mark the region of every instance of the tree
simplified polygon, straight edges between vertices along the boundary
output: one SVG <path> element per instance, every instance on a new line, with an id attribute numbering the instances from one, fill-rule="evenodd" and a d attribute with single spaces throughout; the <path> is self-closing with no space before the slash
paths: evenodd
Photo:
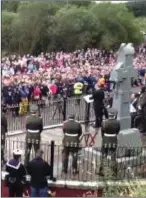
<path id="1" fill-rule="evenodd" d="M 146 17 L 139 17 L 135 18 L 135 24 L 137 24 L 137 25 L 142 32 L 146 33 Z"/>
<path id="2" fill-rule="evenodd" d="M 136 17 L 142 16 L 146 16 L 146 1 L 139 1 L 141 2 L 135 1 L 137 2 L 131 2 L 127 3 L 127 7 L 129 10 L 129 11 L 133 12 Z"/>
<path id="3" fill-rule="evenodd" d="M 2 10 L 5 10 L 11 12 L 15 12 L 16 13 L 20 3 L 19 1 L 14 2 L 2 1 Z"/>
<path id="4" fill-rule="evenodd" d="M 135 24 L 134 22 L 134 18 L 133 14 L 129 12 L 125 5 L 121 4 L 115 4 L 106 3 L 102 4 L 99 4 L 95 6 L 95 5 L 90 7 L 90 11 L 95 14 L 96 18 L 99 20 L 101 25 L 100 28 L 102 32 L 100 40 L 100 46 L 107 49 L 115 48 L 117 47 L 123 42 L 128 43 L 126 42 L 131 42 L 136 44 L 140 42 L 142 38 L 142 36 L 139 30 Z"/>
<path id="5" fill-rule="evenodd" d="M 2 50 L 6 49 L 9 50 L 11 45 L 12 35 L 12 27 L 13 21 L 17 18 L 17 14 L 16 14 L 12 12 L 2 11 Z"/>
<path id="6" fill-rule="evenodd" d="M 18 10 L 19 12 L 19 17 L 18 17 L 13 24 L 13 35 L 15 39 L 14 47 L 16 42 L 20 53 L 24 52 L 31 53 L 38 53 L 43 50 L 45 50 L 45 47 L 48 41 L 47 30 L 48 27 L 52 24 L 50 16 L 55 14 L 55 13 L 58 8 L 58 7 L 53 4 L 43 3 L 38 2 L 34 3 L 28 2 L 30 3 L 25 4 L 21 4 L 21 5 Z"/>
<path id="7" fill-rule="evenodd" d="M 34 53 L 36 54 L 47 50 L 52 51 L 56 51 L 62 49 L 66 51 L 72 51 L 79 48 L 96 47 L 107 49 L 113 49 L 119 47 L 120 43 L 125 42 L 130 42 L 137 44 L 141 42 L 142 37 L 139 26 L 135 23 L 135 19 L 134 15 L 130 12 L 126 6 L 122 4 L 112 4 L 108 3 L 98 4 L 80 1 L 81 2 L 72 2 L 67 4 L 66 2 L 19 2 L 17 9 L 7 9 L 10 7 L 13 7 L 11 2 L 3 4 L 2 23 L 2 34 L 3 42 L 2 40 L 3 50 L 12 52 L 25 53 Z M 13 12 L 8 11 L 13 10 Z"/>
<path id="8" fill-rule="evenodd" d="M 76 5 L 78 7 L 84 7 L 82 6 L 87 7 L 92 4 L 91 1 L 84 1 L 78 0 L 80 1 L 68 1 L 66 2 L 72 5 Z"/>
<path id="9" fill-rule="evenodd" d="M 65 50 L 73 50 L 78 48 L 82 48 L 87 47 L 89 43 L 90 44 L 94 43 L 93 38 L 93 36 L 98 35 L 98 19 L 96 19 L 94 15 L 86 9 L 82 7 L 78 8 L 75 6 L 70 6 L 70 5 L 63 8 L 58 11 L 55 17 L 55 29 L 57 42 L 60 46 L 62 42 L 62 48 Z"/>

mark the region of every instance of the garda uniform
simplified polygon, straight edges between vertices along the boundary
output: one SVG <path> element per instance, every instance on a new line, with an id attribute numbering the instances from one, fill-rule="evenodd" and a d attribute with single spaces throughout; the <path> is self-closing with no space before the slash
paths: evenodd
<path id="1" fill-rule="evenodd" d="M 28 116 L 26 122 L 26 133 L 27 131 L 26 140 L 26 149 L 25 160 L 25 164 L 26 166 L 29 161 L 31 148 L 32 148 L 32 144 L 34 147 L 35 154 L 36 152 L 40 147 L 40 138 L 41 138 L 40 136 L 43 129 L 43 123 L 42 119 L 38 114 L 37 116 L 38 108 L 36 105 L 32 105 L 30 108 L 30 110 L 32 114 L 33 115 Z"/>
<path id="2" fill-rule="evenodd" d="M 104 161 L 108 155 L 111 155 L 112 159 L 111 160 L 113 164 L 115 175 L 116 173 L 116 164 L 115 166 L 116 160 L 116 151 L 118 142 L 117 137 L 120 131 L 120 123 L 117 119 L 116 121 L 117 111 L 115 109 L 111 108 L 108 111 L 108 113 L 109 119 L 104 121 L 102 124 L 101 130 L 102 138 L 102 155 L 101 159 L 100 174 L 103 174 Z"/>
<path id="3" fill-rule="evenodd" d="M 82 128 L 80 123 L 74 120 L 74 115 L 70 116 L 68 120 L 64 122 L 63 131 L 64 135 L 63 142 L 64 149 L 63 150 L 63 172 L 66 173 L 67 173 L 68 165 L 68 160 L 70 153 L 71 153 L 73 157 L 73 161 L 72 165 L 73 171 L 75 174 L 77 171 L 77 161 L 79 146 L 79 141 L 80 137 L 82 134 Z"/>

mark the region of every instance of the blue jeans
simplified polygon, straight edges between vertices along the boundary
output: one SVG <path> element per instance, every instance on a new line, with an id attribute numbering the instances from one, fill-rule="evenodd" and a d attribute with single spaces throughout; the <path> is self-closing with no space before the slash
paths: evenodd
<path id="1" fill-rule="evenodd" d="M 43 188 L 35 188 L 31 187 L 31 193 L 30 197 L 48 197 L 48 187 L 47 186 Z"/>

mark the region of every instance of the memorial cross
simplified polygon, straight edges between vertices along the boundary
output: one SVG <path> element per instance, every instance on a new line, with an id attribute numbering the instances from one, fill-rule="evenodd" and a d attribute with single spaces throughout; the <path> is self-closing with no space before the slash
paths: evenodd
<path id="1" fill-rule="evenodd" d="M 130 105 L 131 85 L 131 80 L 132 78 L 136 78 L 138 74 L 134 68 L 133 63 L 133 56 L 135 52 L 133 45 L 130 43 L 127 44 L 127 45 L 124 43 L 122 43 L 119 50 L 117 61 L 117 63 L 111 72 L 110 79 L 110 81 L 115 83 L 114 94 L 113 104 L 113 108 L 117 109 L 118 113 L 118 117 L 117 118 L 120 122 L 121 126 L 121 130 L 131 128 L 131 122 L 130 109 Z"/>

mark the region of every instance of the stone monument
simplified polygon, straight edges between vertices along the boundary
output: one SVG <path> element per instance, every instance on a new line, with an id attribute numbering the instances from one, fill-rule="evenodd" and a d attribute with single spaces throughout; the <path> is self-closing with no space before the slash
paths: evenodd
<path id="1" fill-rule="evenodd" d="M 120 122 L 121 126 L 121 130 L 127 129 L 131 128 L 131 122 L 130 109 L 130 105 L 131 85 L 131 79 L 137 77 L 137 72 L 134 68 L 133 63 L 133 56 L 135 52 L 133 45 L 130 43 L 127 44 L 123 43 L 122 43 L 120 47 L 118 57 L 117 62 L 111 73 L 110 77 L 110 81 L 115 83 L 114 94 L 113 104 L 113 108 L 117 109 L 118 113 L 118 117 L 117 118 Z"/>

